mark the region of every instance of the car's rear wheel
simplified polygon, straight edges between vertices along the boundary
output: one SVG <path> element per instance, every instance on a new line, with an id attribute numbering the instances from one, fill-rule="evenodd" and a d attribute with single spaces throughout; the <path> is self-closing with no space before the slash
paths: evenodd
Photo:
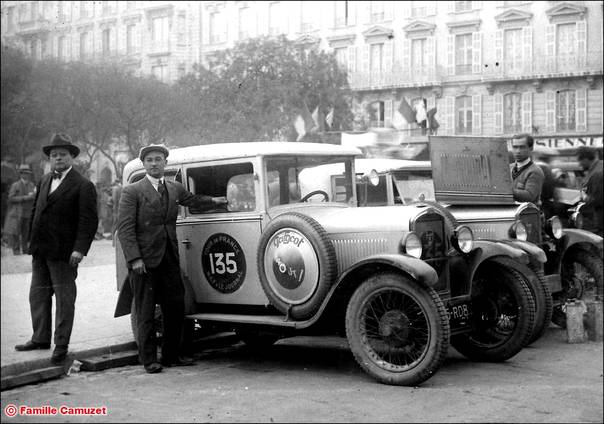
<path id="1" fill-rule="evenodd" d="M 471 331 L 451 337 L 452 346 L 469 359 L 477 361 L 498 362 L 507 360 L 517 354 L 529 341 L 533 333 L 535 317 L 535 304 L 530 289 L 522 277 L 505 266 L 496 263 L 488 264 L 477 271 L 472 284 L 472 306 Z"/>
<path id="2" fill-rule="evenodd" d="M 561 270 L 561 275 L 562 291 L 555 294 L 556 300 L 556 304 L 553 311 L 552 322 L 563 328 L 566 328 L 566 315 L 562 308 L 565 302 L 570 299 L 579 299 L 585 301 L 592 301 L 596 299 L 596 296 L 602 296 L 603 290 L 603 262 L 601 258 L 590 252 L 585 250 L 575 250 L 568 253 L 563 260 Z"/>
<path id="3" fill-rule="evenodd" d="M 450 331 L 445 307 L 439 297 L 433 289 L 424 287 L 407 277 L 393 272 L 383 272 L 369 278 L 358 287 L 350 299 L 346 313 L 346 333 L 352 353 L 363 370 L 380 382 L 386 384 L 411 386 L 419 384 L 431 377 L 441 365 L 447 354 Z"/>

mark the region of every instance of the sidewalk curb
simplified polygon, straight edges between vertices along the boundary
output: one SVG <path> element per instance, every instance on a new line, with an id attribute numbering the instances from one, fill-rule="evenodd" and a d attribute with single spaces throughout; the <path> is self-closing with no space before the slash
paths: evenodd
<path id="1" fill-rule="evenodd" d="M 0 372 L 1 376 L 1 391 L 27 384 L 37 383 L 45 379 L 38 379 L 20 384 L 23 379 L 22 376 L 33 372 L 58 366 L 50 361 L 50 352 L 48 358 L 25 361 L 7 365 L 1 367 Z M 129 350 L 137 350 L 136 342 L 128 342 L 104 347 L 87 349 L 69 352 L 67 359 L 62 363 L 63 373 L 55 377 L 60 377 L 66 374 L 75 359 L 80 360 L 89 357 L 111 354 Z"/>

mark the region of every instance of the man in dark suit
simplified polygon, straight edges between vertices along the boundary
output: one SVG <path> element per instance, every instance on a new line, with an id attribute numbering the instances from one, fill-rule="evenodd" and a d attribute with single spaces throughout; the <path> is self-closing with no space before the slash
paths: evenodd
<path id="1" fill-rule="evenodd" d="M 226 203 L 226 198 L 222 197 L 213 198 L 208 196 L 190 194 L 180 183 L 164 179 L 164 171 L 169 151 L 164 145 L 151 145 L 142 148 L 139 157 L 147 172 L 146 177 L 133 184 L 123 188 L 119 204 L 117 232 L 129 270 L 129 280 L 134 298 L 134 309 L 138 326 L 137 340 L 140 360 L 148 374 L 162 371 L 162 366 L 192 365 L 194 360 L 180 356 L 180 352 L 184 322 L 184 289 L 180 273 L 176 226 L 179 205 L 201 208 L 213 208 Z M 161 365 L 157 360 L 157 351 L 154 330 L 155 303 L 160 303 L 164 325 Z"/>
<path id="2" fill-rule="evenodd" d="M 530 135 L 526 134 L 521 134 L 513 137 L 512 142 L 512 151 L 515 161 L 510 167 L 512 175 L 514 200 L 521 202 L 531 202 L 539 206 L 541 205 L 540 197 L 545 177 L 543 172 L 540 167 L 533 162 L 531 158 L 531 152 L 533 151 L 534 141 Z"/>
<path id="3" fill-rule="evenodd" d="M 582 182 L 582 186 L 581 190 L 584 203 L 584 210 L 587 217 L 587 225 L 586 229 L 602 236 L 604 232 L 603 187 L 603 162 L 597 156 L 596 151 L 585 146 L 580 146 L 577 151 L 577 160 L 585 172 L 585 176 Z"/>
<path id="4" fill-rule="evenodd" d="M 96 192 L 93 184 L 72 168 L 74 158 L 79 154 L 79 148 L 72 143 L 68 135 L 60 133 L 53 136 L 49 145 L 43 147 L 43 151 L 49 158 L 52 172 L 43 176 L 37 186 L 32 217 L 30 236 L 30 252 L 32 256 L 32 279 L 29 297 L 33 329 L 33 336 L 27 343 L 15 346 L 16 350 L 21 351 L 50 348 L 52 322 L 51 313 L 53 292 L 56 299 L 56 310 L 54 340 L 56 346 L 51 358 L 53 362 L 60 362 L 66 357 L 72 329 L 75 309 L 77 266 L 88 252 L 98 224 L 96 201 Z"/>

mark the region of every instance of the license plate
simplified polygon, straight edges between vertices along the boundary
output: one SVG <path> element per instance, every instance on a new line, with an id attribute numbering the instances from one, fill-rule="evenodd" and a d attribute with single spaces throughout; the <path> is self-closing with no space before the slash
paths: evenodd
<path id="1" fill-rule="evenodd" d="M 447 314 L 449 321 L 451 330 L 457 329 L 463 327 L 470 326 L 471 310 L 471 302 L 469 301 L 462 302 L 450 303 L 447 306 Z"/>

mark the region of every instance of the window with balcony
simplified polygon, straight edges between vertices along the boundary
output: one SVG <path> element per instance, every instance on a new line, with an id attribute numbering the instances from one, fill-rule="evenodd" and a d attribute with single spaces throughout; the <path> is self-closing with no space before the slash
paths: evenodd
<path id="1" fill-rule="evenodd" d="M 169 78 L 168 65 L 166 64 L 157 64 L 157 65 L 151 67 L 152 73 L 152 75 L 158 80 L 162 82 L 168 82 Z"/>
<path id="2" fill-rule="evenodd" d="M 472 100 L 471 96 L 461 96 L 455 98 L 455 107 L 456 121 L 455 132 L 458 134 L 472 134 Z"/>
<path id="3" fill-rule="evenodd" d="M 504 133 L 517 133 L 521 132 L 522 128 L 521 113 L 522 115 L 521 98 L 520 93 L 509 93 L 503 96 L 504 106 L 503 110 L 504 120 Z"/>
<path id="4" fill-rule="evenodd" d="M 454 1 L 454 8 L 455 12 L 462 12 L 471 11 L 472 9 L 472 1 Z"/>
<path id="5" fill-rule="evenodd" d="M 570 23 L 558 24 L 556 30 L 556 53 L 558 64 L 558 68 L 562 70 L 566 68 L 572 68 L 576 65 L 577 51 L 575 35 L 576 31 L 576 23 Z"/>
<path id="6" fill-rule="evenodd" d="M 334 27 L 342 27 L 347 26 L 352 24 L 351 17 L 351 5 L 349 1 L 335 1 L 335 18 Z"/>
<path id="7" fill-rule="evenodd" d="M 253 37 L 253 33 L 252 29 L 255 22 L 255 19 L 253 15 L 253 9 L 249 7 L 243 7 L 239 9 L 239 15 L 238 20 L 239 26 L 239 40 L 244 40 Z"/>
<path id="8" fill-rule="evenodd" d="M 556 93 L 556 131 L 575 130 L 576 128 L 576 124 L 575 120 L 576 114 L 575 110 L 576 102 L 576 94 L 574 90 L 561 90 Z"/>
<path id="9" fill-rule="evenodd" d="M 169 16 L 164 16 L 152 19 L 152 40 L 155 51 L 167 51 L 169 48 Z"/>
<path id="10" fill-rule="evenodd" d="M 7 10 L 7 31 L 10 32 L 14 31 L 15 27 L 14 16 L 15 12 L 15 8 L 13 7 L 8 7 Z"/>
<path id="11" fill-rule="evenodd" d="M 472 73 L 472 33 L 466 34 L 457 34 L 455 37 L 455 71 L 456 75 L 464 75 Z"/>
<path id="12" fill-rule="evenodd" d="M 425 1 L 411 1 L 411 17 L 414 18 L 422 18 L 427 16 L 427 6 Z"/>
<path id="13" fill-rule="evenodd" d="M 316 16 L 319 16 L 316 10 L 315 2 L 311 1 L 302 1 L 301 4 L 301 29 L 300 27 L 302 33 L 313 31 L 316 28 L 314 23 L 316 20 Z"/>
<path id="14" fill-rule="evenodd" d="M 504 37 L 504 51 L 505 71 L 513 73 L 517 73 L 522 71 L 523 59 L 523 46 L 522 29 L 518 28 L 519 29 L 511 29 L 505 30 Z"/>
<path id="15" fill-rule="evenodd" d="M 385 20 L 385 6 L 384 1 L 370 1 L 370 19 L 371 23 L 376 23 L 381 22 Z"/>
<path id="16" fill-rule="evenodd" d="M 87 1 L 80 1 L 80 11 L 79 15 L 80 19 L 82 19 L 87 18 L 92 16 L 92 6 L 91 2 Z"/>
<path id="17" fill-rule="evenodd" d="M 111 44 L 111 30 L 112 29 L 108 28 L 102 31 L 102 53 L 104 57 L 110 56 L 112 47 Z"/>
<path id="18" fill-rule="evenodd" d="M 383 57 L 384 43 L 376 43 L 370 45 L 370 64 L 369 68 L 372 73 L 378 73 L 382 72 L 383 68 Z"/>
<path id="19" fill-rule="evenodd" d="M 347 70 L 348 66 L 348 47 L 342 47 L 338 48 L 334 48 L 336 60 L 341 70 Z"/>
<path id="20" fill-rule="evenodd" d="M 286 29 L 287 16 L 285 16 L 284 5 L 282 2 L 275 2 L 269 4 L 269 35 L 275 35 L 284 34 L 287 32 Z"/>
<path id="21" fill-rule="evenodd" d="M 226 25 L 224 13 L 220 11 L 216 11 L 211 13 L 209 17 L 210 44 L 220 43 L 226 41 Z"/>
<path id="22" fill-rule="evenodd" d="M 413 71 L 421 74 L 426 72 L 428 64 L 427 59 L 427 39 L 424 38 L 420 39 L 413 39 L 411 42 L 411 68 Z"/>

